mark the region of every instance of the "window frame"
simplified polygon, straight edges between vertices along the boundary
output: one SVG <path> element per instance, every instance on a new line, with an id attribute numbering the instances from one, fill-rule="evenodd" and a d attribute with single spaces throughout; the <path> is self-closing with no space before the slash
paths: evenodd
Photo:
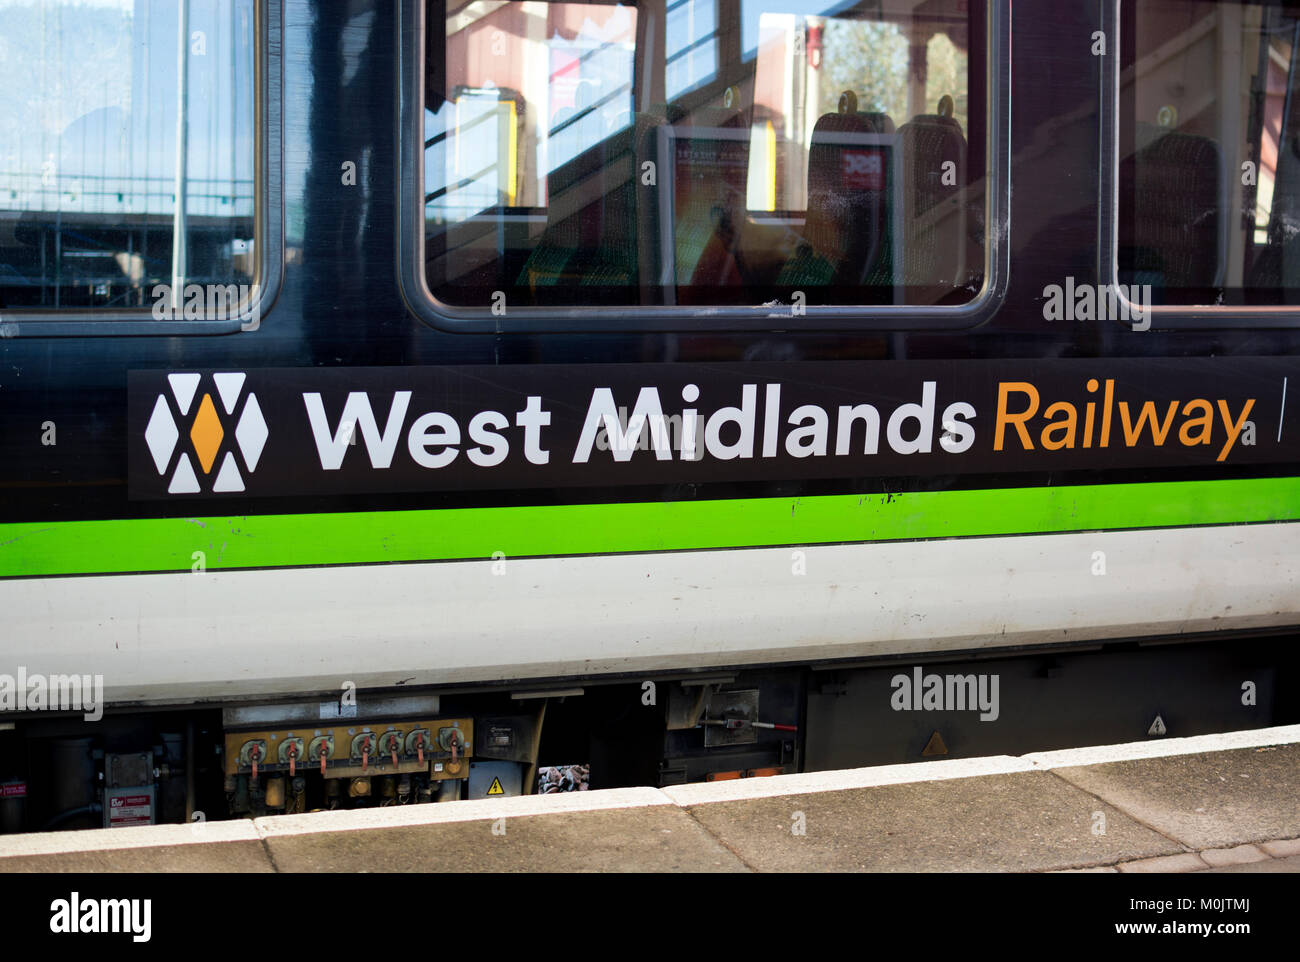
<path id="1" fill-rule="evenodd" d="M 254 44 L 253 59 L 256 69 L 254 88 L 254 231 L 257 272 L 252 283 L 257 294 L 255 302 L 240 313 L 263 319 L 276 300 L 283 280 L 284 254 L 282 96 L 283 0 L 255 0 Z M 214 335 L 241 333 L 246 322 L 239 317 L 223 320 L 154 320 L 148 306 L 133 310 L 72 308 L 29 310 L 0 310 L 0 337 L 72 337 Z"/>
<path id="2" fill-rule="evenodd" d="M 1122 0 L 1103 4 L 1101 29 L 1107 38 L 1109 63 L 1101 68 L 1099 105 L 1102 141 L 1099 169 L 1099 211 L 1098 276 L 1116 292 L 1118 301 L 1127 309 L 1133 306 L 1119 280 L 1119 178 L 1121 126 L 1123 119 L 1121 69 Z M 1136 328 L 1136 333 L 1159 329 L 1285 329 L 1300 326 L 1300 306 L 1276 305 L 1153 305 L 1146 306 L 1145 327 Z M 1127 330 L 1133 321 L 1115 320 Z"/>
<path id="3" fill-rule="evenodd" d="M 741 306 L 635 306 L 631 305 L 510 307 L 504 316 L 494 316 L 489 305 L 472 309 L 444 303 L 430 291 L 425 270 L 425 230 L 423 212 L 424 78 L 426 31 L 425 0 L 401 0 L 399 8 L 399 102 L 397 216 L 400 291 L 410 310 L 423 322 L 442 331 L 468 333 L 579 333 L 853 331 L 959 330 L 980 326 L 994 315 L 1005 299 L 1008 273 L 1010 205 L 1010 95 L 1011 41 L 1009 0 L 988 0 L 986 7 L 986 121 L 985 260 L 984 285 L 968 303 L 949 306 L 909 305 L 805 305 L 802 317 L 792 318 L 789 307 Z"/>

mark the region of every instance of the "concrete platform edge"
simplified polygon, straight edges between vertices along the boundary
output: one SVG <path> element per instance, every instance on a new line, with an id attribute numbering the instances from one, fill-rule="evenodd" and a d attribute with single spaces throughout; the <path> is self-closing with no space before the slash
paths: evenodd
<path id="1" fill-rule="evenodd" d="M 1248 731 L 1008 756 L 959 759 L 673 786 L 615 789 L 552 795 L 473 800 L 427 805 L 310 813 L 215 822 L 0 836 L 0 859 L 233 842 L 264 842 L 275 838 L 318 834 L 662 806 L 685 809 L 715 803 L 999 775 L 1013 775 L 1136 760 L 1300 743 L 1300 724 Z"/>

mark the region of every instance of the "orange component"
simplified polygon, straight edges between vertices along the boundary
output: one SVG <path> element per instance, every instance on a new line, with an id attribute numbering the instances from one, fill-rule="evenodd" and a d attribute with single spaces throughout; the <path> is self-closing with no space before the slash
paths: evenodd
<path id="1" fill-rule="evenodd" d="M 717 781 L 738 779 L 742 777 L 742 772 L 738 771 L 731 771 L 729 772 L 711 772 L 706 775 L 706 781 Z"/>
<path id="2" fill-rule="evenodd" d="M 190 437 L 204 473 L 210 473 L 224 435 L 220 419 L 210 395 L 205 393 L 198 410 L 190 432 Z"/>
<path id="3" fill-rule="evenodd" d="M 784 774 L 782 767 L 768 767 L 766 768 L 754 769 L 750 770 L 745 773 L 745 777 L 768 777 Z"/>
<path id="4" fill-rule="evenodd" d="M 424 763 L 423 751 L 424 737 L 422 733 L 417 736 L 417 755 L 419 764 L 423 765 Z"/>

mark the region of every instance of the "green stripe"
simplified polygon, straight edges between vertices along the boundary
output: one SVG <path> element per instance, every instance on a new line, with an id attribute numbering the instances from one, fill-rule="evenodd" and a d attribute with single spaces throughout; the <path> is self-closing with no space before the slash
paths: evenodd
<path id="1" fill-rule="evenodd" d="M 1300 477 L 1262 479 L 929 492 L 907 494 L 615 504 L 4 524 L 0 526 L 0 578 L 99 573 L 189 571 L 195 551 L 202 551 L 207 569 L 226 569 L 490 558 L 497 551 L 509 557 L 548 556 L 922 539 L 1300 520 Z"/>

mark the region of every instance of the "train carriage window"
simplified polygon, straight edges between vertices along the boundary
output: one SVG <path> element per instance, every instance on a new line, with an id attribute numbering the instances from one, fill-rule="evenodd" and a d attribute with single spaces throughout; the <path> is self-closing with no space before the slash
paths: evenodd
<path id="1" fill-rule="evenodd" d="M 871 0 L 847 4 L 818 0 L 644 0 L 633 3 L 427 1 L 424 8 L 422 204 L 424 281 L 435 302 L 447 312 L 483 310 L 499 304 L 538 310 L 595 305 L 651 309 L 701 306 L 769 310 L 773 305 L 966 306 L 984 294 L 988 251 L 985 174 L 988 133 L 985 5 L 974 0 Z"/>
<path id="2" fill-rule="evenodd" d="M 1232 310 L 1300 304 L 1300 96 L 1300 4 L 1145 1 L 1121 5 L 1121 37 L 1125 37 L 1119 81 L 1118 282 L 1130 290 L 1148 285 L 1151 303 L 1173 310 L 1194 307 Z"/>
<path id="3" fill-rule="evenodd" d="M 257 18 L 255 0 L 219 0 L 183 4 L 167 0 L 0 0 L 0 309 L 27 317 L 137 318 L 144 321 L 238 317 L 248 309 L 258 283 L 255 160 Z"/>

